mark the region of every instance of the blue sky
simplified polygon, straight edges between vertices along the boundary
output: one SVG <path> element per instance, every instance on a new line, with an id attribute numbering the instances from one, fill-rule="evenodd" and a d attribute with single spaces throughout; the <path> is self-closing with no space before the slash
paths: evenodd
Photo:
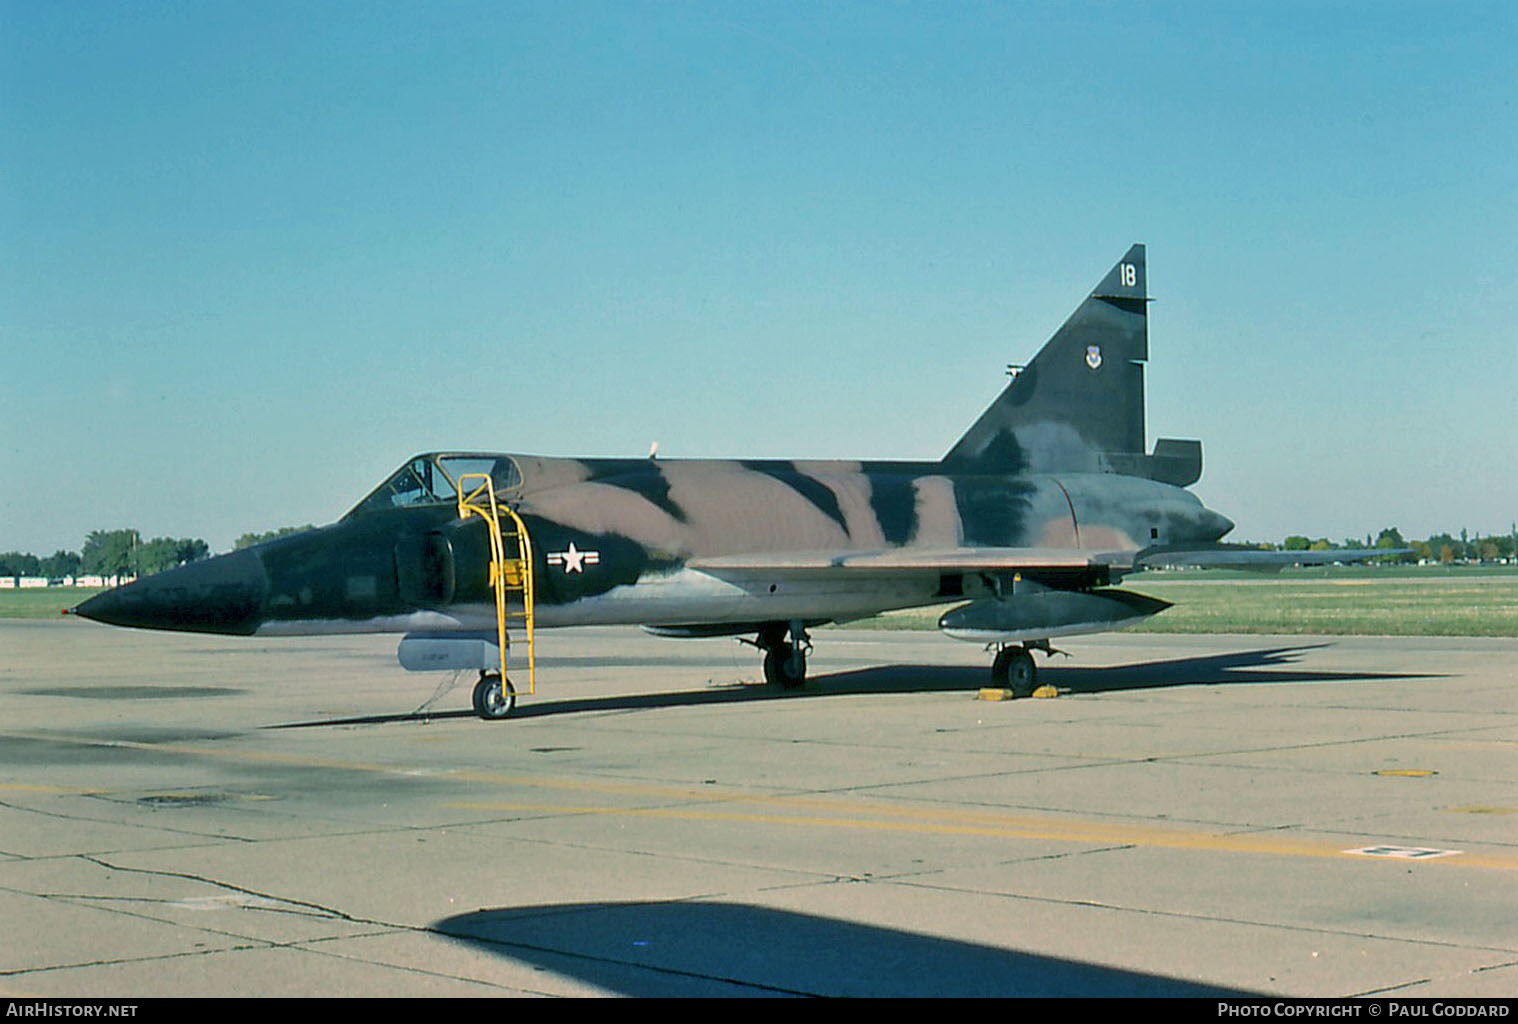
<path id="1" fill-rule="evenodd" d="M 1026 361 L 1132 242 L 1148 244 L 1151 309 L 1149 435 L 1203 438 L 1207 469 L 1195 492 L 1238 523 L 1236 539 L 1363 536 L 1391 524 L 1418 538 L 1440 529 L 1504 532 L 1518 515 L 1518 74 L 1518 9 L 1507 3 L 569 3 L 216 0 L 151 3 L 0 0 L 0 362 L 6 411 L 0 454 L 0 550 L 78 549 L 89 529 L 135 526 L 148 536 L 201 536 L 222 551 L 241 533 L 336 518 L 411 453 L 445 447 L 587 455 L 721 456 L 939 458 L 1001 389 L 1005 363 Z"/>

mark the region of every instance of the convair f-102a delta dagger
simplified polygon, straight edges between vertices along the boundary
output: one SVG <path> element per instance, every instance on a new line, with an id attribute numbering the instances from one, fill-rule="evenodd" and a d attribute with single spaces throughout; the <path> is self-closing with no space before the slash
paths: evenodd
<path id="1" fill-rule="evenodd" d="M 561 458 L 476 452 L 436 452 L 411 459 L 336 523 L 171 570 L 95 596 L 74 610 L 81 616 L 123 626 L 261 636 L 367 632 L 402 632 L 398 657 L 406 668 L 479 670 L 473 705 L 483 718 L 505 717 L 515 704 L 515 688 L 506 675 L 509 639 L 526 640 L 529 679 L 535 628 L 629 623 L 669 637 L 739 636 L 762 651 L 765 679 L 783 688 L 804 683 L 813 627 L 897 609 L 953 603 L 938 624 L 949 637 L 988 645 L 993 683 L 1025 696 L 1035 685 L 1034 651 L 1052 653 L 1052 638 L 1117 629 L 1160 612 L 1169 604 L 1113 586 L 1130 574 L 1155 565 L 1273 568 L 1309 560 L 1352 560 L 1386 551 L 1268 552 L 1217 543 L 1234 525 L 1184 489 L 1201 477 L 1201 443 L 1163 438 L 1146 453 L 1143 363 L 1148 359 L 1145 248 L 1134 245 L 942 460 L 900 461 Z"/>

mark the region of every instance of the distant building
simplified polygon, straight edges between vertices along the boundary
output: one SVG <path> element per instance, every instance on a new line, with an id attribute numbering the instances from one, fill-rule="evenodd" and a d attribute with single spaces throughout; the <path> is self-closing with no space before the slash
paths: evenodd
<path id="1" fill-rule="evenodd" d="M 118 586 L 133 581 L 137 577 L 128 575 L 115 576 L 88 575 L 73 577 L 52 578 L 0 575 L 0 590 L 48 588 L 52 586 L 97 588 Z"/>

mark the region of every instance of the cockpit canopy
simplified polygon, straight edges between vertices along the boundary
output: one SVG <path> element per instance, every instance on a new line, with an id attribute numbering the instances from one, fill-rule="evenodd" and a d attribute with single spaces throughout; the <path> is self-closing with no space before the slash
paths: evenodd
<path id="1" fill-rule="evenodd" d="M 489 476 L 497 495 L 521 486 L 522 478 L 516 462 L 508 456 L 496 454 L 468 453 L 429 453 L 413 458 L 351 510 L 343 519 L 375 511 L 426 505 L 456 504 L 459 480 L 466 475 L 484 474 Z"/>

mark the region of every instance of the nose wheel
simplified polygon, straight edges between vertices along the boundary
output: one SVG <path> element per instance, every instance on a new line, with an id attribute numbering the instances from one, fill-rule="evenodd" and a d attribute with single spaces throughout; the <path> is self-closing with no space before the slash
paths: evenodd
<path id="1" fill-rule="evenodd" d="M 475 712 L 483 719 L 494 720 L 506 718 L 513 712 L 515 704 L 515 692 L 510 680 L 497 673 L 482 672 L 473 692 L 473 704 Z"/>

